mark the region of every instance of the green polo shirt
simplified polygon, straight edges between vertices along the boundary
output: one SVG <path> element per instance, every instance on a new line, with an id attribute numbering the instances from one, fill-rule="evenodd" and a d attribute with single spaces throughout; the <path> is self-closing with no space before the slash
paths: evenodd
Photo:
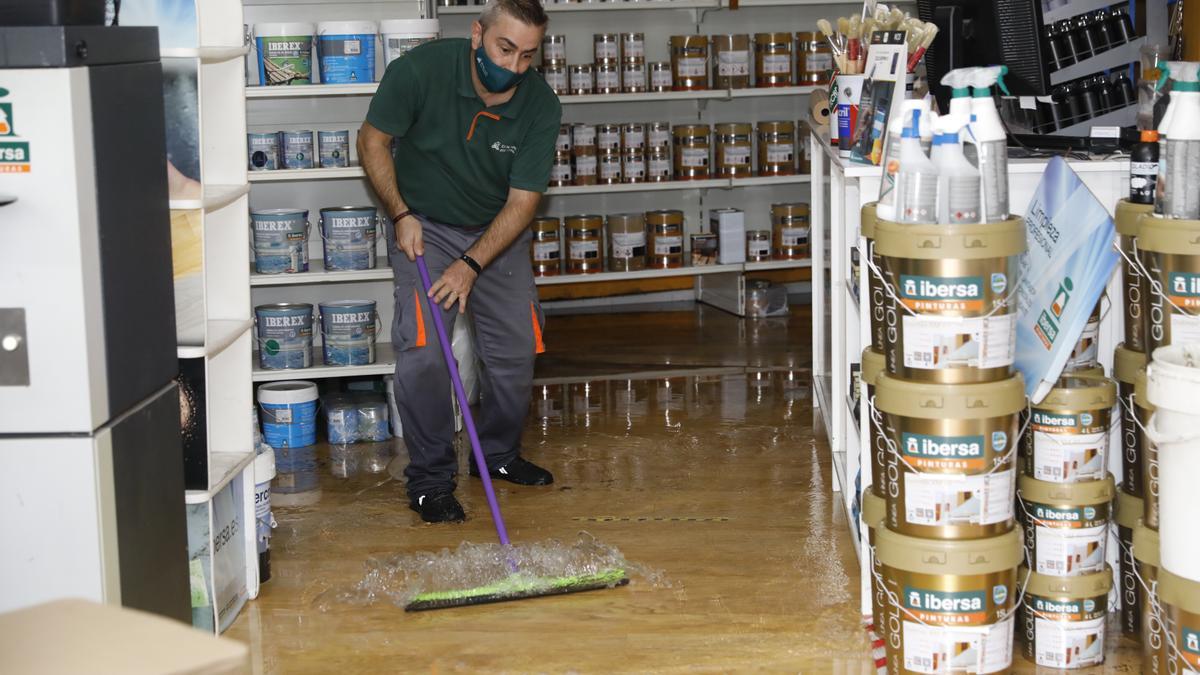
<path id="1" fill-rule="evenodd" d="M 530 72 L 507 103 L 488 108 L 474 91 L 470 68 L 474 67 L 469 40 L 457 38 L 426 42 L 390 64 L 370 105 L 366 120 L 379 130 L 395 137 L 395 172 L 400 193 L 408 207 L 438 222 L 465 227 L 489 225 L 507 201 L 509 187 L 543 193 L 548 184 L 562 111 L 557 97 L 537 72 Z"/>

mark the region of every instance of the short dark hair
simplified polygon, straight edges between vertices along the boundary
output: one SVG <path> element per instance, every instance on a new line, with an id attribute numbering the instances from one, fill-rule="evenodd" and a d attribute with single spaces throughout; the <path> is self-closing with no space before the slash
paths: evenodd
<path id="1" fill-rule="evenodd" d="M 485 29 L 495 22 L 498 15 L 502 12 L 528 25 L 541 28 L 548 24 L 549 18 L 539 0 L 489 0 L 479 17 L 479 21 Z"/>

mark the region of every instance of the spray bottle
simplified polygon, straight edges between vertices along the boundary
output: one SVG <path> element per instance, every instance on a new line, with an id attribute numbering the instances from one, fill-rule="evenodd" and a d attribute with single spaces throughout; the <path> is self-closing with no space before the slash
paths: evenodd
<path id="1" fill-rule="evenodd" d="M 899 165 L 896 182 L 896 213 L 898 222 L 917 224 L 935 223 L 937 221 L 938 175 L 937 168 L 925 154 L 920 143 L 920 133 L 923 113 L 919 110 L 913 110 L 911 114 L 911 125 L 905 126 L 901 135 Z"/>
<path id="2" fill-rule="evenodd" d="M 1003 81 L 1003 76 L 1007 71 L 1007 66 L 991 66 L 975 69 L 969 78 L 973 93 L 971 101 L 971 122 L 967 129 L 977 151 L 975 165 L 980 172 L 981 222 L 994 222 L 1007 219 L 1009 215 L 1009 196 L 1007 176 L 1007 135 L 992 97 L 991 86 L 998 85 L 1005 94 L 1009 93 Z"/>
<path id="3" fill-rule="evenodd" d="M 924 119 L 932 116 L 929 101 L 921 99 L 907 99 L 902 101 L 900 112 L 889 120 L 882 161 L 883 170 L 877 204 L 877 217 L 886 220 L 897 220 L 895 207 L 896 201 L 895 186 L 899 165 L 903 127 L 911 122 L 913 111 L 920 111 Z M 921 145 L 927 152 L 932 142 L 932 126 L 926 123 L 921 130 Z"/>
<path id="4" fill-rule="evenodd" d="M 937 130 L 934 136 L 931 159 L 938 172 L 937 222 L 945 224 L 979 223 L 980 194 L 980 172 L 964 157 L 960 133 L 966 121 L 952 116 L 942 116 L 935 123 Z"/>
<path id="5" fill-rule="evenodd" d="M 1166 181 L 1164 188 L 1163 216 L 1190 220 L 1200 219 L 1200 160 L 1200 73 L 1200 62 L 1171 62 L 1170 67 L 1174 82 L 1164 124 L 1170 124 L 1166 128 L 1165 156 L 1160 157 L 1160 166 L 1165 167 Z"/>
<path id="6" fill-rule="evenodd" d="M 971 81 L 978 69 L 973 67 L 951 70 L 943 76 L 940 84 L 951 87 L 951 96 L 948 115 L 969 121 L 971 113 L 971 93 L 970 89 Z"/>

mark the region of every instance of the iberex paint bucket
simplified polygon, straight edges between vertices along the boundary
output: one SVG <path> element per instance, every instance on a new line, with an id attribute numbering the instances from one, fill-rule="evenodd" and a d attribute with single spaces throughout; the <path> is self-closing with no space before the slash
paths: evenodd
<path id="1" fill-rule="evenodd" d="M 1106 566 L 1100 572 L 1078 577 L 1057 577 L 1032 573 L 1022 566 L 1018 573 L 1019 585 L 1023 590 L 1023 599 L 1019 609 L 1018 634 L 1025 658 L 1041 666 L 1065 670 L 1079 669 L 1102 664 L 1104 660 L 1105 620 L 1108 608 L 1108 595 L 1113 585 L 1112 569 Z"/>
<path id="2" fill-rule="evenodd" d="M 1113 374 L 1118 384 L 1118 407 L 1116 411 L 1120 416 L 1120 450 L 1122 454 L 1122 480 L 1120 488 L 1126 493 L 1141 498 L 1143 494 L 1142 461 L 1142 445 L 1141 434 L 1136 416 L 1137 410 L 1134 400 L 1135 383 L 1138 371 L 1144 371 L 1147 361 L 1145 353 L 1128 349 L 1122 344 L 1115 348 Z"/>
<path id="3" fill-rule="evenodd" d="M 317 34 L 321 84 L 346 84 L 369 83 L 374 81 L 376 25 L 373 21 L 329 21 L 317 23 Z"/>
<path id="4" fill-rule="evenodd" d="M 376 268 L 376 245 L 378 221 L 377 208 L 370 206 L 345 206 L 321 208 L 320 228 L 323 244 L 325 269 L 331 271 L 360 270 Z"/>
<path id="5" fill-rule="evenodd" d="M 352 366 L 374 364 L 376 357 L 376 302 L 368 300 L 345 300 L 319 303 L 319 308 L 325 365 L 332 366 Z"/>
<path id="6" fill-rule="evenodd" d="M 888 604 L 881 563 L 876 552 L 876 531 L 884 526 L 884 517 L 886 506 L 884 499 L 871 492 L 866 492 L 863 497 L 862 520 L 867 529 L 869 546 L 871 553 L 871 571 L 872 619 L 874 630 L 878 636 L 886 642 L 886 611 Z"/>
<path id="7" fill-rule="evenodd" d="M 349 130 L 340 131 L 317 131 L 320 168 L 335 168 L 348 166 L 349 158 Z"/>
<path id="8" fill-rule="evenodd" d="M 882 282 L 888 290 L 885 305 L 885 344 L 888 372 L 907 380 L 953 384 L 1002 380 L 1010 375 L 1014 360 L 1017 307 L 1015 298 L 1020 255 L 1026 250 L 1024 219 L 1016 217 L 994 223 L 957 225 L 910 225 L 879 219 L 875 223 L 875 247 L 881 260 Z"/>
<path id="9" fill-rule="evenodd" d="M 308 368 L 312 362 L 313 306 L 306 303 L 276 303 L 255 306 L 255 318 L 258 341 L 259 364 L 262 369 L 274 370 Z"/>
<path id="10" fill-rule="evenodd" d="M 1141 219 L 1137 243 L 1143 271 L 1147 276 L 1148 295 L 1146 301 L 1147 319 L 1146 354 L 1164 346 L 1200 342 L 1200 221 L 1163 218 L 1145 214 Z"/>
<path id="11" fill-rule="evenodd" d="M 882 433 L 882 423 L 881 414 L 872 406 L 875 395 L 877 377 L 886 370 L 883 354 L 874 351 L 870 346 L 862 351 L 861 362 L 861 377 L 865 392 L 863 398 L 867 403 L 867 440 L 872 459 L 871 466 L 871 491 L 881 499 L 886 499 L 888 493 L 887 472 L 887 441 Z"/>
<path id="12" fill-rule="evenodd" d="M 1158 589 L 1165 620 L 1166 637 L 1165 644 L 1166 654 L 1164 660 L 1168 673 L 1200 673 L 1200 582 L 1184 578 L 1164 568 L 1159 570 Z"/>
<path id="13" fill-rule="evenodd" d="M 867 262 L 867 287 L 870 313 L 869 317 L 872 350 L 880 354 L 887 354 L 887 332 L 885 308 L 886 290 L 874 271 L 880 269 L 881 264 L 875 243 L 876 203 L 872 202 L 861 208 L 861 233 L 864 238 L 866 248 L 864 257 Z"/>
<path id="14" fill-rule="evenodd" d="M 1139 600 L 1141 611 L 1142 673 L 1149 675 L 1166 675 L 1168 671 L 1164 662 L 1166 642 L 1165 614 L 1159 611 L 1158 583 L 1160 568 L 1160 542 L 1158 532 L 1146 526 L 1143 522 L 1139 521 L 1134 531 L 1133 554 L 1136 562 L 1139 584 Z"/>
<path id="15" fill-rule="evenodd" d="M 247 133 L 248 159 L 248 168 L 252 171 L 277 170 L 280 166 L 280 159 L 279 136 L 277 132 L 268 133 Z"/>
<path id="16" fill-rule="evenodd" d="M 1142 496 L 1144 507 L 1143 519 L 1147 528 L 1157 531 L 1159 526 L 1159 494 L 1160 490 L 1159 457 L 1157 445 L 1147 432 L 1156 408 L 1149 400 L 1147 394 L 1147 373 L 1145 367 L 1135 374 L 1134 394 L 1135 416 L 1141 441 L 1142 456 L 1141 471 Z"/>
<path id="17" fill-rule="evenodd" d="M 1024 385 L 1019 374 L 995 383 L 944 385 L 900 380 L 885 373 L 879 376 L 876 385 L 876 408 L 882 413 L 888 448 L 886 470 L 888 495 L 885 522 L 895 532 L 916 537 L 953 540 L 978 539 L 999 535 L 1012 530 L 1015 521 L 1013 504 L 1019 413 L 1025 408 Z"/>
<path id="18" fill-rule="evenodd" d="M 260 209 L 251 211 L 251 223 L 253 235 L 253 249 L 255 256 L 255 271 L 260 274 L 274 274 L 306 272 L 309 268 L 308 249 L 308 211 L 304 209 Z"/>
<path id="19" fill-rule="evenodd" d="M 1118 245 L 1122 255 L 1121 271 L 1123 296 L 1121 304 L 1124 312 L 1124 343 L 1127 349 L 1136 352 L 1146 352 L 1145 332 L 1146 303 L 1148 285 L 1138 266 L 1139 255 L 1138 244 L 1141 216 L 1153 213 L 1153 204 L 1136 204 L 1122 198 L 1117 204 L 1115 218 L 1115 225 L 1118 236 Z"/>
<path id="20" fill-rule="evenodd" d="M 282 163 L 284 169 L 311 169 L 314 165 L 314 153 L 313 132 L 309 130 L 281 131 L 282 143 Z"/>
<path id="21" fill-rule="evenodd" d="M 1020 529 L 994 537 L 965 541 L 931 540 L 901 535 L 883 526 L 876 533 L 876 554 L 881 562 L 888 603 L 886 614 L 887 671 L 895 675 L 915 673 L 1005 673 L 1011 668 L 1015 606 L 1017 598 L 1016 573 L 1022 557 Z"/>
<path id="22" fill-rule="evenodd" d="M 440 31 L 439 19 L 395 19 L 380 21 L 380 33 L 383 45 L 385 64 L 389 65 L 395 60 L 420 44 L 437 39 Z"/>
<path id="23" fill-rule="evenodd" d="M 1123 635 L 1135 639 L 1140 639 L 1142 610 L 1136 564 L 1133 552 L 1134 533 L 1142 516 L 1144 507 L 1141 499 L 1120 489 L 1117 492 L 1117 503 L 1115 521 L 1119 546 L 1118 593 L 1121 607 L 1120 622 Z"/>
<path id="24" fill-rule="evenodd" d="M 1069 484 L 1044 482 L 1022 474 L 1018 481 L 1018 504 L 1026 538 L 1027 564 L 1033 572 L 1054 576 L 1081 576 L 1105 570 L 1109 520 L 1112 514 L 1112 501 L 1115 497 L 1114 482 L 1111 474 L 1104 480 Z"/>
<path id="25" fill-rule="evenodd" d="M 259 81 L 263 86 L 298 85 L 312 84 L 312 52 L 314 28 L 312 23 L 292 22 L 282 23 L 259 23 L 254 25 L 255 48 L 257 53 Z"/>
<path id="26" fill-rule="evenodd" d="M 1022 441 L 1022 472 L 1038 480 L 1057 483 L 1074 483 L 1101 480 L 1107 475 L 1107 458 L 1113 407 L 1117 399 L 1117 383 L 1105 377 L 1083 374 L 1067 374 L 1062 376 L 1042 401 L 1031 405 L 1029 428 Z"/>
<path id="27" fill-rule="evenodd" d="M 263 384 L 258 387 L 258 400 L 264 441 L 273 448 L 296 448 L 314 445 L 316 441 L 316 419 L 318 392 L 316 383 L 304 381 L 282 381 Z M 281 471 L 286 470 L 286 464 L 276 467 Z"/>

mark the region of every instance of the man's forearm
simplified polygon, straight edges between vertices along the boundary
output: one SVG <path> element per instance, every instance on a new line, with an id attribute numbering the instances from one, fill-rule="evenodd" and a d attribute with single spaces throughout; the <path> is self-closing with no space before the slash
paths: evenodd
<path id="1" fill-rule="evenodd" d="M 398 190 L 392 156 L 389 148 L 373 143 L 364 143 L 359 146 L 360 162 L 373 188 L 386 211 L 386 217 L 390 219 L 408 209 Z"/>
<path id="2" fill-rule="evenodd" d="M 529 224 L 535 214 L 540 197 L 538 193 L 527 192 L 518 198 L 510 198 L 481 237 L 467 252 L 472 258 L 485 267 L 510 245 Z"/>

